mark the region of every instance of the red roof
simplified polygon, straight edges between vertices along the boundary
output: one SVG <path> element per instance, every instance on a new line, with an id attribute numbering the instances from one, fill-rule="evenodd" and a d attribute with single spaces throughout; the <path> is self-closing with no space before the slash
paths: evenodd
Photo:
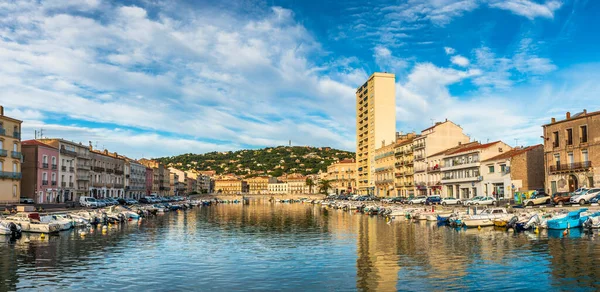
<path id="1" fill-rule="evenodd" d="M 522 154 L 539 147 L 543 147 L 542 143 L 537 145 L 531 146 L 523 148 L 515 149 L 513 149 L 504 153 L 502 153 L 494 157 L 484 160 L 484 162 L 487 161 L 498 160 L 511 158 L 518 155 Z"/>
<path id="2" fill-rule="evenodd" d="M 480 145 L 480 143 L 476 141 L 472 142 L 471 142 L 455 146 L 456 147 L 449 148 L 442 151 L 428 156 L 428 158 L 430 157 L 437 156 L 443 154 L 450 154 L 458 150 L 463 148 L 472 146 L 476 145 Z"/>
<path id="3" fill-rule="evenodd" d="M 37 140 L 25 140 L 27 141 L 22 141 L 21 144 L 23 146 L 42 146 L 54 149 L 59 149 L 55 147 L 41 142 Z"/>
<path id="4" fill-rule="evenodd" d="M 338 162 L 340 163 L 355 163 L 354 159 L 344 159 L 340 161 Z"/>
<path id="5" fill-rule="evenodd" d="M 488 148 L 492 146 L 501 142 L 502 141 L 497 141 L 489 143 L 473 145 L 473 146 L 464 147 L 454 151 L 452 151 L 449 153 L 446 154 L 448 155 L 460 153 L 467 152 L 479 149 L 483 149 Z"/>

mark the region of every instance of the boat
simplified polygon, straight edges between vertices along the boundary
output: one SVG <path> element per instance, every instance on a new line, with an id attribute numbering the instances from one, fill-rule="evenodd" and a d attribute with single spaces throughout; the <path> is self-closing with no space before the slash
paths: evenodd
<path id="1" fill-rule="evenodd" d="M 60 226 L 60 230 L 63 231 L 71 229 L 73 226 L 73 224 L 71 220 L 61 218 L 55 215 L 42 215 L 44 216 L 40 216 L 40 222 L 43 223 L 55 223 L 59 225 Z"/>
<path id="2" fill-rule="evenodd" d="M 27 212 L 23 213 L 19 213 L 12 216 L 6 217 L 6 221 L 14 222 L 15 224 L 19 224 L 21 227 L 23 232 L 40 233 L 56 233 L 60 231 L 60 225 L 55 223 L 44 223 L 40 222 L 40 217 L 39 213 L 33 212 Z"/>
<path id="3" fill-rule="evenodd" d="M 600 212 L 596 212 L 588 216 L 588 218 L 583 222 L 582 226 L 587 229 L 596 229 L 600 228 Z"/>
<path id="4" fill-rule="evenodd" d="M 494 219 L 504 219 L 509 218 L 510 214 L 506 210 L 505 208 L 494 208 L 483 210 L 480 214 L 476 215 L 472 215 L 461 219 L 464 226 L 469 227 L 477 227 L 494 226 Z"/>
<path id="5" fill-rule="evenodd" d="M 582 226 L 582 224 L 588 218 L 587 214 L 582 217 L 582 214 L 588 210 L 587 208 L 583 208 L 578 210 L 570 212 L 565 216 L 560 217 L 551 219 L 547 221 L 547 229 L 567 229 L 574 228 Z"/>
<path id="6" fill-rule="evenodd" d="M 4 220 L 0 220 L 0 235 L 9 235 L 13 237 L 18 237 L 21 235 L 22 231 L 21 226 L 13 222 L 8 221 Z"/>

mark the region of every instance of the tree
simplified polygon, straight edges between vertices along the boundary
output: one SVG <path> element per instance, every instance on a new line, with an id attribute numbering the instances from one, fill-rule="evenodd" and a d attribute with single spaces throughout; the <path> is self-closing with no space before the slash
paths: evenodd
<path id="1" fill-rule="evenodd" d="M 309 188 L 309 193 L 311 193 L 312 195 L 313 186 L 315 186 L 315 184 L 313 180 L 311 179 L 313 178 L 307 177 L 306 180 L 306 184 Z"/>
<path id="2" fill-rule="evenodd" d="M 321 180 L 320 183 L 319 188 L 321 193 L 326 194 L 328 194 L 329 189 L 331 189 L 331 181 L 327 180 Z"/>

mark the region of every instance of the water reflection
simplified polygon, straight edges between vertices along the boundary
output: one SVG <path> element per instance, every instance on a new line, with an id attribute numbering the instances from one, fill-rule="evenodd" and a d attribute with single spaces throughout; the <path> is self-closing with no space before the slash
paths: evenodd
<path id="1" fill-rule="evenodd" d="M 41 239 L 38 235 L 27 235 L 13 243 L 3 236 L 0 243 L 0 290 L 108 290 L 135 289 L 147 291 L 160 290 L 341 290 L 387 291 L 531 289 L 536 290 L 600 290 L 600 269 L 597 264 L 600 254 L 598 235 L 572 230 L 567 233 L 549 231 L 517 233 L 490 228 L 476 229 L 454 229 L 427 222 L 394 222 L 389 224 L 381 218 L 324 208 L 306 204 L 283 204 L 255 203 L 249 206 L 237 205 L 222 205 L 185 212 L 167 214 L 158 218 L 112 227 L 106 235 L 98 229 L 82 237 L 76 230 Z"/>

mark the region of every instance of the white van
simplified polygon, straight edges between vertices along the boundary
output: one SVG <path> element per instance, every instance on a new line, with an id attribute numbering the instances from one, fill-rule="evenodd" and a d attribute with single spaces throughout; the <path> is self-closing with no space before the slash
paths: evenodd
<path id="1" fill-rule="evenodd" d="M 84 207 L 96 208 L 98 207 L 98 203 L 95 198 L 91 197 L 87 197 L 83 196 L 84 197 L 80 197 L 79 204 Z"/>

